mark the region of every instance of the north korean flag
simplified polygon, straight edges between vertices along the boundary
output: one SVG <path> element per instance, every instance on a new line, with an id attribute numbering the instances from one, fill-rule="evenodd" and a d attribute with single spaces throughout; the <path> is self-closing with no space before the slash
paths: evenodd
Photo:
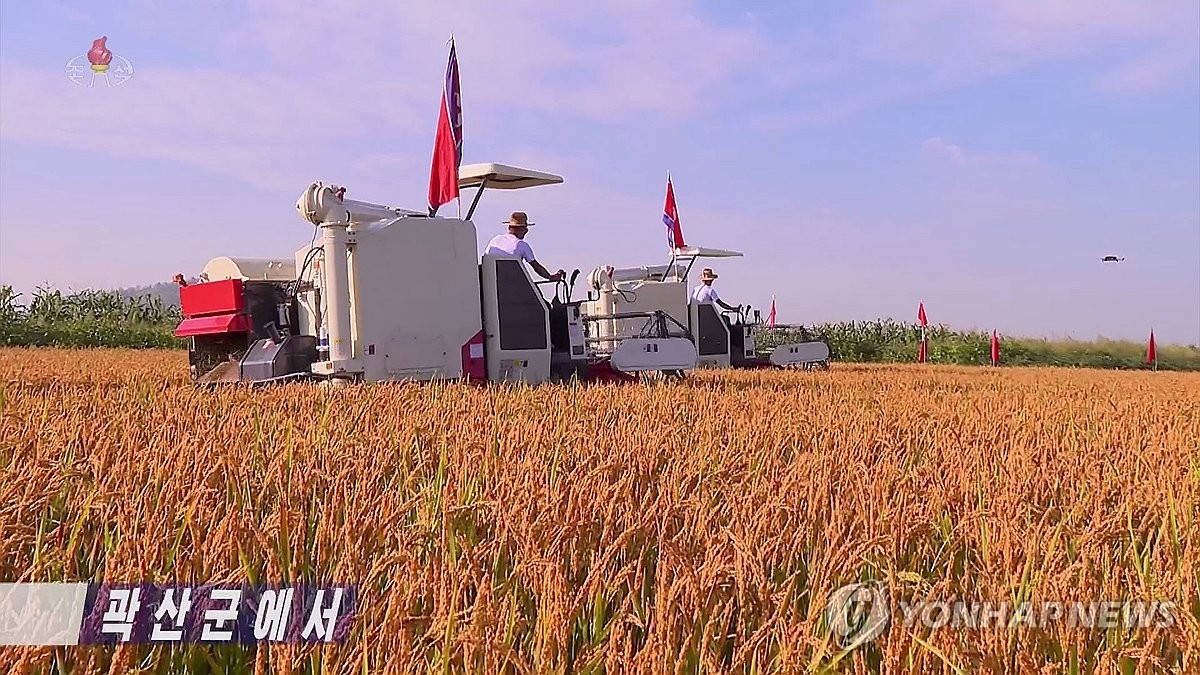
<path id="1" fill-rule="evenodd" d="M 459 72 L 453 40 L 451 44 L 437 131 L 430 178 L 429 193 L 430 216 L 434 215 L 440 206 L 459 198 L 458 173 L 462 157 L 462 114 L 460 96 Z"/>
<path id="2" fill-rule="evenodd" d="M 671 180 L 669 175 L 664 210 L 663 221 L 666 226 L 668 245 L 673 250 L 685 248 L 686 245 L 684 241 Z"/>

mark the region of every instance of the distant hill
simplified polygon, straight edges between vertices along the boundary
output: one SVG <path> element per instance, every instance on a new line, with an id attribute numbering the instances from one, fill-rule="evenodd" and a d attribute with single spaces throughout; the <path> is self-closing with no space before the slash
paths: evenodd
<path id="1" fill-rule="evenodd" d="M 115 290 L 121 297 L 126 299 L 145 296 L 157 297 L 166 305 L 178 307 L 180 303 L 179 298 L 179 288 L 174 282 L 162 282 L 151 285 L 130 287 Z M 199 278 L 188 279 L 188 283 L 199 283 Z"/>

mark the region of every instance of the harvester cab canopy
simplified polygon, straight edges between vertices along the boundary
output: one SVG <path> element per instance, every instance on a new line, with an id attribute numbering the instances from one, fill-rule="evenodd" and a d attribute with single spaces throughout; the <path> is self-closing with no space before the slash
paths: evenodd
<path id="1" fill-rule="evenodd" d="M 700 247 L 687 247 L 674 250 L 676 258 L 713 258 L 736 257 L 743 257 L 743 252 L 720 249 Z"/>
<path id="2" fill-rule="evenodd" d="M 509 190 L 529 188 L 562 183 L 564 178 L 554 174 L 496 163 L 480 163 L 460 167 L 458 182 L 460 189 L 471 188 L 478 188 L 466 215 L 466 220 L 470 220 L 484 190 L 489 188 Z"/>
<path id="3" fill-rule="evenodd" d="M 681 277 L 676 271 L 675 279 L 680 280 L 685 280 L 689 277 L 691 269 L 697 259 L 702 258 L 718 258 L 743 257 L 742 252 L 723 249 L 690 246 L 682 248 L 677 248 L 672 251 L 673 260 L 687 263 Z M 665 273 L 662 278 L 663 282 L 668 278 Z M 671 265 L 672 270 L 677 266 Z"/>

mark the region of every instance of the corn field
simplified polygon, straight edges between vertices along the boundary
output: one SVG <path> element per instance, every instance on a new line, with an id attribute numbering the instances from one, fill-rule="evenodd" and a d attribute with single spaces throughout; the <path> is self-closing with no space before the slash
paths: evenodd
<path id="1" fill-rule="evenodd" d="M 760 346 L 771 348 L 785 343 L 820 340 L 829 345 L 833 361 L 849 362 L 912 363 L 917 359 L 921 330 L 919 325 L 887 319 L 868 321 L 848 321 L 762 329 L 759 339 Z M 1146 363 L 1146 343 L 1100 338 L 1085 340 L 1058 339 L 1054 340 L 1006 335 L 1001 334 L 1001 365 L 1078 367 L 1114 369 L 1143 369 L 1151 367 Z M 990 332 L 957 330 L 944 325 L 929 325 L 926 330 L 929 349 L 928 361 L 935 364 L 990 365 Z M 1200 345 L 1163 345 L 1158 350 L 1158 370 L 1200 371 Z"/>
<path id="2" fill-rule="evenodd" d="M 47 346 L 172 347 L 184 344 L 173 336 L 172 331 L 182 318 L 180 307 L 164 302 L 160 296 L 150 294 L 127 297 L 116 291 L 86 290 L 68 293 L 44 287 L 36 289 L 27 301 L 8 286 L 0 286 L 0 346 Z"/>
<path id="3" fill-rule="evenodd" d="M 837 364 L 825 372 L 703 372 L 679 382 L 620 386 L 474 387 L 455 383 L 203 390 L 192 387 L 182 351 L 8 349 L 0 349 L 0 581 L 355 583 L 361 588 L 359 614 L 348 642 L 330 645 L 52 647 L 0 649 L 0 671 L 50 673 L 1041 673 L 1197 673 L 1200 666 L 1200 374 Z M 1175 604 L 1177 620 L 1167 627 L 1099 629 L 1065 625 L 980 629 L 904 625 L 896 606 L 921 599 L 1016 601 L 1166 600 Z M 850 651 L 840 647 L 825 615 L 830 594 L 844 585 L 871 580 L 886 583 L 894 617 L 881 636 Z"/>

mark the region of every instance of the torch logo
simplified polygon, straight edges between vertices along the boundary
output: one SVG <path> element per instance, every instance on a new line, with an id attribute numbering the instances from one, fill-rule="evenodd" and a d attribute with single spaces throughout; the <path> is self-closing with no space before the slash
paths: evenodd
<path id="1" fill-rule="evenodd" d="M 74 57 L 66 63 L 67 77 L 80 86 L 95 87 L 98 81 L 109 87 L 119 86 L 129 80 L 133 74 L 133 66 L 129 60 L 110 51 L 106 46 L 107 36 L 103 36 L 95 40 L 87 53 Z"/>

